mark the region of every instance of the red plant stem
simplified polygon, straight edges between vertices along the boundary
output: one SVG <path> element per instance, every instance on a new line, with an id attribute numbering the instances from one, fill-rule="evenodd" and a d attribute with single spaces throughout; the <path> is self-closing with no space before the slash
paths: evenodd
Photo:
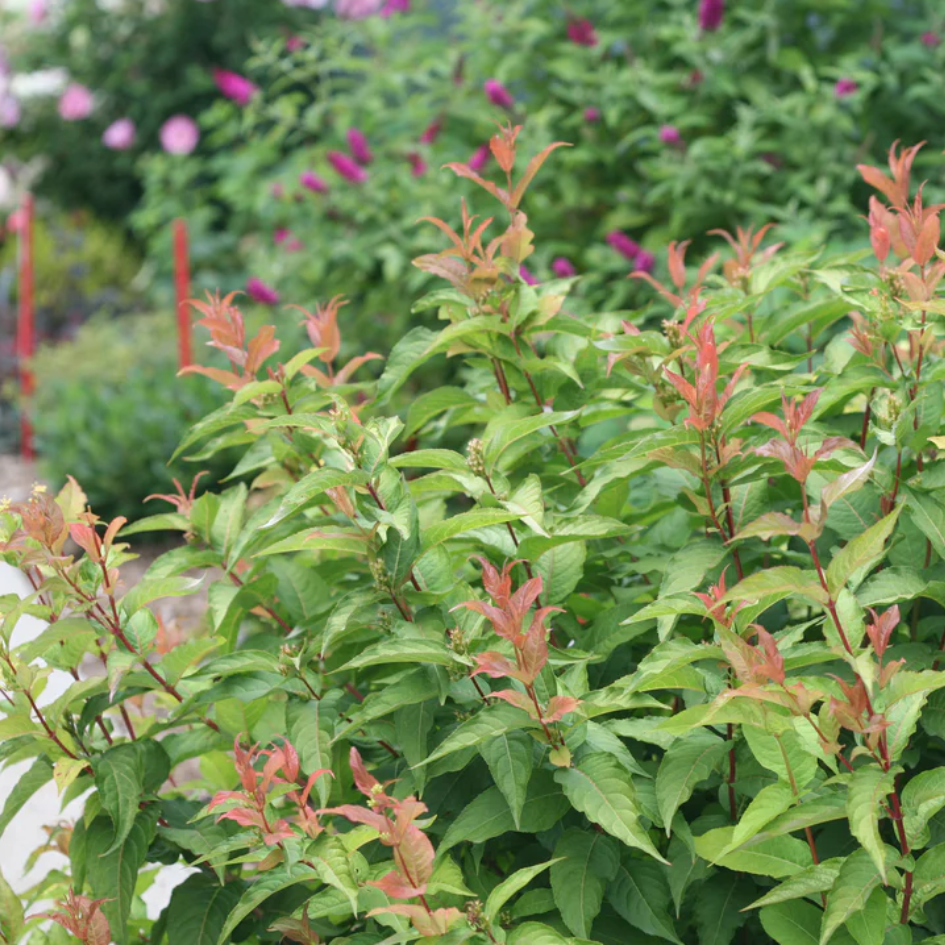
<path id="1" fill-rule="evenodd" d="M 729 531 L 727 540 L 731 541 L 735 534 L 735 529 L 734 518 L 732 508 L 731 496 L 728 484 L 724 477 L 720 477 L 720 486 L 722 493 L 725 506 L 726 518 Z M 738 577 L 740 581 L 744 576 L 739 552 L 737 548 L 732 548 L 733 557 Z M 724 447 L 724 439 L 721 445 L 717 439 L 714 443 L 715 452 L 718 464 L 721 466 L 721 448 Z"/>
<path id="2" fill-rule="evenodd" d="M 372 483 L 368 482 L 366 486 L 370 494 L 375 502 L 382 511 L 386 511 L 386 506 Z M 391 590 L 391 596 L 406 619 L 412 623 L 413 619 L 409 612 L 405 613 L 404 609 Z M 409 574 L 409 578 L 414 587 L 420 593 L 422 590 L 411 568 Z"/>
<path id="3" fill-rule="evenodd" d="M 190 275 L 187 226 L 183 219 L 175 219 L 173 226 L 174 259 L 175 291 L 176 292 L 179 366 L 182 370 L 192 363 L 191 321 L 188 303 L 190 296 Z"/>
<path id="4" fill-rule="evenodd" d="M 872 388 L 869 393 L 866 406 L 864 413 L 859 442 L 860 448 L 865 451 L 866 442 L 868 434 L 868 429 L 871 416 L 871 400 L 876 388 Z"/>
<path id="5" fill-rule="evenodd" d="M 481 698 L 484 703 L 488 704 L 488 701 L 478 681 L 474 676 L 470 676 L 470 680 L 471 680 L 477 692 Z"/>
<path id="6" fill-rule="evenodd" d="M 264 603 L 261 603 L 260 606 L 280 627 L 288 633 L 291 633 L 293 628 L 274 611 L 271 607 Z M 233 571 L 227 569 L 227 572 L 231 580 L 236 586 L 241 587 L 246 586 L 241 578 Z M 226 565 L 223 566 L 226 569 Z"/>
<path id="7" fill-rule="evenodd" d="M 702 480 L 706 495 L 711 521 L 725 544 L 729 543 L 731 536 L 727 534 L 718 517 L 712 496 L 711 481 L 709 476 L 704 433 L 700 433 L 700 451 Z M 739 579 L 744 576 L 738 548 L 732 548 L 733 559 Z"/>
<path id="8" fill-rule="evenodd" d="M 492 359 L 493 370 L 501 392 L 507 405 L 511 404 L 512 400 L 506 376 L 501 364 L 496 358 Z"/>
<path id="9" fill-rule="evenodd" d="M 34 305 L 34 245 L 33 241 L 34 219 L 34 202 L 31 194 L 26 194 L 21 210 L 18 242 L 19 254 L 18 276 L 19 280 L 16 346 L 21 396 L 21 454 L 24 459 L 31 460 L 35 458 L 32 426 L 29 419 L 29 401 L 35 389 L 35 380 L 31 364 L 35 346 Z"/>

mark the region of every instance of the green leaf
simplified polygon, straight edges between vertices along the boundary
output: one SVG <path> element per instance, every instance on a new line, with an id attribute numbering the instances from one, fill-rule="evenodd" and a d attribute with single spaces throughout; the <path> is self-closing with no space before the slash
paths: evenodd
<path id="1" fill-rule="evenodd" d="M 117 945 L 129 945 L 127 922 L 135 892 L 139 869 L 143 866 L 154 831 L 157 811 L 153 809 L 139 813 L 122 844 L 115 844 L 116 832 L 110 816 L 97 816 L 87 829 L 87 852 L 86 863 L 89 884 L 94 898 L 106 899 L 102 908 L 109 922 L 113 942 Z"/>
<path id="2" fill-rule="evenodd" d="M 935 896 L 945 892 L 945 844 L 938 844 L 921 855 L 917 860 L 914 875 L 914 905 L 919 906 Z"/>
<path id="3" fill-rule="evenodd" d="M 629 773 L 613 756 L 603 753 L 596 753 L 585 756 L 576 767 L 558 770 L 554 778 L 561 786 L 573 806 L 592 821 L 629 846 L 639 849 L 662 862 L 667 862 L 659 853 L 647 833 L 639 823 L 640 810 Z"/>
<path id="4" fill-rule="evenodd" d="M 107 852 L 121 846 L 133 826 L 144 789 L 144 772 L 143 757 L 136 744 L 122 744 L 109 749 L 92 761 L 95 780 L 103 808 L 110 816 L 115 827 L 113 846 Z"/>
<path id="5" fill-rule="evenodd" d="M 151 579 L 145 578 L 133 587 L 120 601 L 121 606 L 127 616 L 131 616 L 146 605 L 156 600 L 171 597 L 187 596 L 195 592 L 202 585 L 203 578 L 189 578 L 182 576 L 171 576 Z"/>
<path id="6" fill-rule="evenodd" d="M 384 717 L 404 706 L 426 701 L 439 695 L 439 686 L 433 673 L 423 668 L 409 673 L 388 684 L 380 691 L 370 694 L 355 712 L 349 717 L 348 724 L 334 736 L 333 742 L 345 736 L 350 731 L 361 728 L 373 720 Z"/>
<path id="7" fill-rule="evenodd" d="M 578 415 L 576 410 L 569 412 L 546 412 L 536 415 L 498 423 L 494 428 L 491 436 L 487 437 L 484 447 L 484 453 L 488 469 L 492 470 L 506 451 L 514 444 L 536 432 L 553 425 L 566 423 Z"/>
<path id="8" fill-rule="evenodd" d="M 484 915 L 490 923 L 495 920 L 508 900 L 544 871 L 560 861 L 555 858 L 547 862 L 518 870 L 504 880 L 493 889 L 487 898 L 484 909 Z"/>
<path id="9" fill-rule="evenodd" d="M 779 598 L 796 594 L 821 604 L 826 604 L 827 598 L 815 572 L 788 566 L 777 566 L 755 572 L 739 582 L 723 596 L 722 602 L 745 601 L 752 602 L 775 596 Z"/>
<path id="10" fill-rule="evenodd" d="M 0 837 L 18 813 L 36 792 L 53 778 L 53 764 L 44 756 L 40 756 L 33 763 L 26 773 L 16 781 L 6 799 L 0 818 Z"/>
<path id="11" fill-rule="evenodd" d="M 346 672 L 356 669 L 379 665 L 387 665 L 401 663 L 425 663 L 446 666 L 456 665 L 456 658 L 451 650 L 441 641 L 418 637 L 384 639 L 368 648 L 333 672 Z"/>
<path id="12" fill-rule="evenodd" d="M 239 882 L 220 883 L 207 873 L 202 872 L 191 876 L 173 890 L 167 912 L 167 945 L 216 945 L 226 919 L 240 898 Z"/>
<path id="13" fill-rule="evenodd" d="M 551 884 L 557 906 L 565 923 L 574 935 L 586 938 L 590 936 L 592 924 L 600 911 L 607 884 L 615 878 L 619 864 L 616 846 L 610 838 L 597 833 L 572 828 L 563 834 L 556 844 L 554 855 L 557 861 L 551 869 Z"/>
<path id="14" fill-rule="evenodd" d="M 875 888 L 871 894 L 863 910 L 854 914 L 847 920 L 845 928 L 858 945 L 883 945 L 886 936 L 888 907 L 893 904 L 882 888 Z"/>
<path id="15" fill-rule="evenodd" d="M 544 924 L 535 922 L 527 922 L 516 927 L 509 936 L 508 945 L 570 945 L 569 941 L 554 929 Z"/>
<path id="16" fill-rule="evenodd" d="M 778 879 L 796 874 L 811 864 L 811 853 L 806 843 L 789 836 L 761 840 L 757 839 L 729 854 L 722 855 L 732 841 L 735 827 L 720 827 L 695 838 L 696 852 L 706 860 L 736 871 L 768 876 Z"/>
<path id="17" fill-rule="evenodd" d="M 480 747 L 480 752 L 487 764 L 497 786 L 505 798 L 512 814 L 516 830 L 520 829 L 521 816 L 533 767 L 534 740 L 524 732 L 512 731 L 493 736 Z"/>
<path id="18" fill-rule="evenodd" d="M 318 872 L 297 862 L 289 867 L 277 869 L 263 874 L 250 885 L 230 912 L 216 941 L 216 945 L 225 945 L 235 928 L 264 901 L 278 892 L 300 883 L 319 881 Z"/>
<path id="19" fill-rule="evenodd" d="M 302 770 L 309 775 L 320 769 L 330 769 L 332 765 L 331 744 L 334 726 L 331 707 L 326 707 L 326 699 L 306 701 L 290 699 L 286 706 L 286 721 L 289 740 L 296 749 L 300 757 Z M 317 781 L 314 790 L 321 806 L 326 806 L 331 789 L 331 778 L 326 775 Z"/>
<path id="20" fill-rule="evenodd" d="M 939 767 L 921 773 L 911 778 L 901 792 L 901 803 L 904 816 L 904 826 L 910 850 L 925 844 L 920 842 L 925 832 L 925 828 L 931 818 L 945 806 L 945 767 Z"/>
<path id="21" fill-rule="evenodd" d="M 745 843 L 761 831 L 767 824 L 792 807 L 795 802 L 795 796 L 790 784 L 781 781 L 764 786 L 747 807 L 735 828 L 730 845 L 721 853 L 723 857 Z"/>
<path id="22" fill-rule="evenodd" d="M 891 513 L 848 542 L 830 563 L 826 573 L 828 588 L 835 599 L 840 591 L 855 573 L 869 565 L 874 564 L 884 555 L 885 543 L 892 531 L 902 510 L 901 505 Z"/>
<path id="23" fill-rule="evenodd" d="M 792 902 L 766 906 L 761 910 L 760 919 L 765 931 L 779 945 L 818 945 L 822 912 L 809 902 Z"/>
<path id="24" fill-rule="evenodd" d="M 812 866 L 788 878 L 751 904 L 748 908 L 756 908 L 808 897 L 830 890 L 839 874 L 843 858 L 834 858 Z"/>
<path id="25" fill-rule="evenodd" d="M 717 873 L 709 878 L 699 889 L 695 904 L 695 915 L 700 945 L 729 945 L 738 929 L 747 921 L 748 917 L 742 910 L 750 896 L 744 878 L 734 874 Z"/>
<path id="26" fill-rule="evenodd" d="M 805 747 L 795 732 L 790 730 L 771 735 L 754 725 L 744 725 L 742 731 L 754 757 L 762 766 L 775 773 L 780 779 L 802 791 L 816 777 L 818 765 L 817 760 Z"/>
<path id="27" fill-rule="evenodd" d="M 532 726 L 531 719 L 519 709 L 505 703 L 497 702 L 478 711 L 472 718 L 465 721 L 435 748 L 428 758 L 417 766 L 428 765 L 455 752 L 478 746 L 487 741 L 509 732 Z"/>
<path id="28" fill-rule="evenodd" d="M 607 899 L 619 915 L 632 925 L 645 933 L 682 945 L 676 933 L 668 911 L 671 896 L 665 868 L 654 861 L 625 857 L 620 864 L 616 877 L 607 890 Z"/>
<path id="29" fill-rule="evenodd" d="M 522 516 L 500 509 L 486 509 L 482 508 L 460 513 L 424 529 L 422 538 L 424 554 L 440 544 L 458 536 L 477 529 L 518 520 Z"/>
<path id="30" fill-rule="evenodd" d="M 676 740 L 664 755 L 656 777 L 656 797 L 662 821 L 669 836 L 673 818 L 679 807 L 688 800 L 696 786 L 710 776 L 729 748 L 729 743 L 709 731 L 696 730 L 687 737 Z"/>
<path id="31" fill-rule="evenodd" d="M 9 885 L 0 871 L 0 939 L 6 943 L 16 943 L 19 939 L 24 927 L 24 910 L 20 898 Z"/>
<path id="32" fill-rule="evenodd" d="M 344 893 L 351 905 L 352 912 L 356 915 L 358 911 L 358 885 L 352 874 L 348 851 L 339 837 L 325 837 L 309 858 L 316 868 L 320 879 L 327 885 Z"/>
<path id="33" fill-rule="evenodd" d="M 863 765 L 854 771 L 848 784 L 847 801 L 847 812 L 851 831 L 871 857 L 885 885 L 886 879 L 884 846 L 879 833 L 879 816 L 884 800 L 894 789 L 895 778 L 899 769 L 893 768 L 885 772 L 877 765 Z"/>
<path id="34" fill-rule="evenodd" d="M 867 903 L 873 891 L 879 885 L 881 878 L 870 854 L 865 850 L 858 850 L 849 856 L 843 863 L 827 900 L 827 906 L 823 916 L 820 935 L 819 945 L 826 945 L 836 931 L 854 915 L 866 908 Z"/>
<path id="35" fill-rule="evenodd" d="M 345 486 L 364 485 L 368 480 L 368 476 L 360 470 L 347 471 L 331 467 L 322 467 L 306 475 L 292 486 L 284 496 L 279 506 L 262 527 L 270 528 L 294 515 L 315 501 L 318 497 L 324 495 L 327 489 Z"/>

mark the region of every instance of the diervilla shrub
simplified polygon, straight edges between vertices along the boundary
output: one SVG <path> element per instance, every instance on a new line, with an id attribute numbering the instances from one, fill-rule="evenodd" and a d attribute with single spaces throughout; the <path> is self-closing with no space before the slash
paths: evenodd
<path id="1" fill-rule="evenodd" d="M 65 801 L 85 796 L 84 814 L 54 836 L 70 858 L 20 900 L 1 885 L 4 941 L 40 943 L 70 933 L 89 945 L 253 941 L 374 945 L 420 940 L 518 945 L 773 942 L 783 945 L 893 945 L 945 941 L 945 757 L 943 753 L 945 484 L 937 459 L 943 414 L 939 211 L 909 181 L 916 148 L 891 150 L 889 172 L 860 168 L 876 191 L 867 215 L 878 268 L 859 255 L 821 259 L 773 243 L 766 229 L 726 234 L 725 258 L 687 269 L 684 244 L 671 247 L 668 285 L 655 282 L 653 310 L 575 318 L 566 306 L 571 277 L 532 286 L 517 275 L 533 250 L 525 194 L 556 144 L 521 166 L 511 125 L 493 137 L 490 151 L 506 179 L 497 186 L 466 165 L 451 166 L 497 204 L 498 221 L 462 207 L 458 225 L 431 219 L 440 248 L 415 261 L 445 284 L 417 307 L 437 309 L 444 328 L 414 328 L 393 349 L 377 382 L 367 378 L 368 352 L 343 366 L 336 363 L 346 322 L 340 298 L 303 315 L 313 348 L 285 353 L 273 326 L 248 333 L 233 295 L 194 303 L 229 368 L 206 369 L 232 399 L 193 427 L 178 453 L 241 450 L 238 485 L 201 495 L 182 485 L 165 510 L 134 526 L 98 520 L 74 480 L 55 498 L 41 491 L 2 512 L 3 557 L 29 577 L 31 594 L 1 599 L 2 760 L 31 762 L 0 815 L 2 831 L 39 787 L 52 779 Z M 147 606 L 156 599 L 195 592 L 195 569 L 215 569 L 204 624 L 176 646 Z M 162 526 L 183 536 L 132 588 L 122 582 L 129 533 Z M 398 410 L 398 390 L 424 362 L 444 354 L 461 360 L 456 386 L 428 390 Z M 154 869 L 172 862 L 193 868 L 154 922 L 138 899 Z M 13 646 L 12 627 L 26 613 L 49 622 L 37 640 Z M 41 697 L 51 669 L 70 671 L 75 682 L 53 703 Z"/>

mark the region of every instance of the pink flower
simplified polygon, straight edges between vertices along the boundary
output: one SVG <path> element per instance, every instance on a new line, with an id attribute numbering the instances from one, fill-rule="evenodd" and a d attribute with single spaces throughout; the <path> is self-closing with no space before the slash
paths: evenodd
<path id="1" fill-rule="evenodd" d="M 934 48 L 940 45 L 941 41 L 939 34 L 933 31 L 927 31 L 921 35 L 921 42 L 926 46 L 930 48 Z"/>
<path id="2" fill-rule="evenodd" d="M 93 96 L 90 90 L 81 84 L 72 83 L 63 91 L 58 103 L 58 113 L 63 120 L 70 121 L 82 120 L 88 117 L 92 110 L 93 104 Z"/>
<path id="3" fill-rule="evenodd" d="M 488 161 L 491 153 L 488 145 L 482 145 L 472 155 L 467 163 L 470 169 L 476 172 L 480 172 Z"/>
<path id="4" fill-rule="evenodd" d="M 247 280 L 246 287 L 247 294 L 254 300 L 262 304 L 269 305 L 274 305 L 278 303 L 279 299 L 279 294 L 275 289 L 269 286 L 256 277 L 251 277 Z"/>
<path id="5" fill-rule="evenodd" d="M 279 245 L 287 240 L 291 236 L 291 232 L 285 228 L 277 228 L 274 233 L 273 238 L 276 245 Z"/>
<path id="6" fill-rule="evenodd" d="M 220 91 L 224 96 L 242 106 L 246 106 L 258 90 L 258 86 L 243 76 L 231 71 L 214 68 L 213 73 L 214 81 Z"/>
<path id="7" fill-rule="evenodd" d="M 302 187 L 314 193 L 327 193 L 329 188 L 327 182 L 310 170 L 300 173 L 299 181 Z"/>
<path id="8" fill-rule="evenodd" d="M 567 34 L 570 41 L 578 45 L 592 47 L 598 45 L 598 39 L 591 20 L 586 19 L 570 19 L 567 26 Z"/>
<path id="9" fill-rule="evenodd" d="M 273 239 L 276 245 L 284 245 L 284 249 L 288 252 L 295 252 L 302 249 L 302 244 L 300 240 L 292 236 L 291 231 L 285 228 L 279 228 L 274 233 Z"/>
<path id="10" fill-rule="evenodd" d="M 585 121 L 589 123 L 595 123 L 601 119 L 601 113 L 599 109 L 595 107 L 589 107 L 584 110 L 583 115 Z"/>
<path id="11" fill-rule="evenodd" d="M 571 261 L 564 257 L 558 257 L 553 260 L 551 268 L 554 274 L 560 278 L 568 278 L 577 275 L 577 270 Z"/>
<path id="12" fill-rule="evenodd" d="M 298 51 L 303 48 L 306 44 L 304 39 L 297 35 L 292 35 L 286 41 L 286 50 L 291 53 Z"/>
<path id="13" fill-rule="evenodd" d="M 660 128 L 659 135 L 659 139 L 663 144 L 678 145 L 682 143 L 682 137 L 680 131 L 675 126 L 669 125 L 664 125 Z"/>
<path id="14" fill-rule="evenodd" d="M 425 129 L 419 139 L 421 143 L 429 144 L 434 142 L 439 135 L 442 129 L 442 120 L 437 118 Z"/>
<path id="15" fill-rule="evenodd" d="M 427 163 L 419 153 L 415 152 L 411 152 L 408 156 L 408 160 L 411 165 L 411 172 L 412 176 L 417 177 L 423 176 L 426 172 L 428 168 Z"/>
<path id="16" fill-rule="evenodd" d="M 279 182 L 274 182 L 271 186 L 271 194 L 273 198 L 279 200 L 284 196 L 285 192 L 284 186 Z"/>
<path id="17" fill-rule="evenodd" d="M 700 0 L 698 15 L 699 25 L 701 29 L 708 32 L 717 30 L 720 26 L 724 17 L 725 7 L 725 0 Z"/>
<path id="18" fill-rule="evenodd" d="M 655 263 L 655 258 L 652 253 L 641 249 L 636 257 L 635 266 L 635 271 L 646 272 L 651 272 Z"/>
<path id="19" fill-rule="evenodd" d="M 503 108 L 510 109 L 514 106 L 514 100 L 512 96 L 504 86 L 497 79 L 491 78 L 486 80 L 483 87 L 486 95 L 492 104 Z"/>
<path id="20" fill-rule="evenodd" d="M 527 268 L 523 263 L 519 269 L 519 274 L 523 281 L 524 281 L 531 286 L 537 285 L 539 281 Z"/>
<path id="21" fill-rule="evenodd" d="M 48 12 L 48 5 L 47 0 L 31 0 L 27 9 L 27 14 L 30 21 L 33 25 L 40 25 L 46 19 Z"/>
<path id="22" fill-rule="evenodd" d="M 102 143 L 108 148 L 114 150 L 128 150 L 134 145 L 136 134 L 135 123 L 129 118 L 121 118 L 109 125 L 102 135 Z"/>
<path id="23" fill-rule="evenodd" d="M 366 137 L 359 129 L 349 129 L 346 136 L 352 155 L 357 162 L 363 166 L 370 164 L 374 159 Z"/>
<path id="24" fill-rule="evenodd" d="M 22 209 L 18 209 L 9 214 L 6 221 L 6 227 L 7 231 L 13 233 L 18 232 L 24 223 L 26 218 L 25 213 Z"/>
<path id="25" fill-rule="evenodd" d="M 18 100 L 12 96 L 6 95 L 0 95 L 0 128 L 14 128 L 19 124 L 21 117 L 21 110 Z"/>
<path id="26" fill-rule="evenodd" d="M 190 117 L 183 115 L 175 115 L 168 119 L 161 128 L 159 134 L 162 147 L 167 153 L 184 155 L 192 153 L 196 147 L 200 137 L 199 130 L 195 122 Z"/>
<path id="27" fill-rule="evenodd" d="M 292 237 L 294 238 L 289 239 L 285 246 L 286 252 L 296 252 L 302 250 L 303 245 L 298 238 Z"/>
<path id="28" fill-rule="evenodd" d="M 353 183 L 360 184 L 366 182 L 368 178 L 367 172 L 360 167 L 355 160 L 348 155 L 338 151 L 329 151 L 327 156 L 334 169 L 340 176 Z"/>
<path id="29" fill-rule="evenodd" d="M 836 83 L 834 89 L 835 96 L 838 98 L 845 98 L 855 93 L 858 89 L 858 84 L 855 80 L 848 78 L 841 78 Z"/>
<path id="30" fill-rule="evenodd" d="M 641 254 L 642 250 L 638 243 L 637 243 L 621 231 L 612 231 L 606 235 L 606 242 L 619 253 L 629 260 L 633 261 Z"/>
<path id="31" fill-rule="evenodd" d="M 335 7 L 335 11 L 340 18 L 354 20 L 364 19 L 377 13 L 382 5 L 382 0 L 336 0 Z"/>
<path id="32" fill-rule="evenodd" d="M 391 16 L 395 13 L 406 13 L 410 11 L 410 0 L 386 0 L 380 14 L 382 17 L 387 18 Z"/>

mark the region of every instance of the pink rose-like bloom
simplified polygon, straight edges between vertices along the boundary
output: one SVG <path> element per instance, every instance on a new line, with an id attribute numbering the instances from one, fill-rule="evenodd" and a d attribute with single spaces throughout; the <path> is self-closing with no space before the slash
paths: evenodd
<path id="1" fill-rule="evenodd" d="M 358 163 L 364 166 L 370 164 L 374 159 L 366 137 L 359 129 L 349 129 L 346 135 L 349 147 L 354 158 Z"/>
<path id="2" fill-rule="evenodd" d="M 720 26 L 724 17 L 725 7 L 725 0 L 700 0 L 698 15 L 699 25 L 702 30 L 709 32 L 717 30 Z"/>
<path id="3" fill-rule="evenodd" d="M 214 68 L 213 73 L 214 81 L 220 91 L 224 96 L 242 106 L 246 106 L 258 90 L 258 86 L 245 77 L 231 71 Z"/>
<path id="4" fill-rule="evenodd" d="M 441 119 L 437 118 L 425 129 L 419 139 L 421 143 L 429 144 L 434 142 L 439 135 L 442 129 L 442 123 Z"/>
<path id="5" fill-rule="evenodd" d="M 560 278 L 567 278 L 575 276 L 577 272 L 576 268 L 570 260 L 564 257 L 558 257 L 553 260 L 551 268 L 554 274 Z"/>
<path id="6" fill-rule="evenodd" d="M 380 9 L 382 5 L 382 0 L 336 0 L 335 5 L 335 11 L 338 16 L 344 19 L 357 20 L 369 17 L 377 13 Z"/>
<path id="7" fill-rule="evenodd" d="M 14 128 L 19 124 L 21 117 L 21 109 L 18 100 L 11 96 L 0 96 L 0 128 Z"/>
<path id="8" fill-rule="evenodd" d="M 539 280 L 532 274 L 524 264 L 521 264 L 519 270 L 519 275 L 528 285 L 533 286 L 539 284 Z"/>
<path id="9" fill-rule="evenodd" d="M 642 253 L 641 248 L 638 243 L 620 231 L 612 231 L 606 235 L 606 241 L 610 246 L 627 259 L 633 261 Z"/>
<path id="10" fill-rule="evenodd" d="M 159 135 L 162 147 L 166 153 L 184 155 L 192 153 L 198 144 L 200 136 L 198 126 L 190 117 L 183 115 L 175 115 L 168 119 L 161 127 Z"/>
<path id="11" fill-rule="evenodd" d="M 360 184 L 366 182 L 368 178 L 368 174 L 363 168 L 359 166 L 355 160 L 348 155 L 338 151 L 329 151 L 327 156 L 329 161 L 336 172 L 345 179 L 353 183 Z"/>
<path id="12" fill-rule="evenodd" d="M 411 165 L 411 172 L 412 176 L 417 177 L 423 176 L 426 172 L 428 168 L 427 164 L 421 155 L 416 152 L 411 152 L 408 156 L 408 160 Z"/>
<path id="13" fill-rule="evenodd" d="M 660 141 L 665 144 L 677 145 L 682 143 L 682 137 L 680 131 L 675 126 L 669 125 L 664 125 L 660 128 L 659 135 Z"/>
<path id="14" fill-rule="evenodd" d="M 640 249 L 635 261 L 635 271 L 651 273 L 655 263 L 655 258 L 653 254 L 645 250 Z"/>
<path id="15" fill-rule="evenodd" d="M 921 42 L 926 46 L 930 48 L 934 48 L 940 45 L 941 41 L 939 34 L 933 31 L 927 31 L 921 35 Z"/>
<path id="16" fill-rule="evenodd" d="M 410 12 L 410 0 L 386 0 L 380 14 L 383 18 L 388 18 L 395 13 L 406 13 Z"/>
<path id="17" fill-rule="evenodd" d="M 835 97 L 840 98 L 847 97 L 855 93 L 858 89 L 858 84 L 855 80 L 848 78 L 841 78 L 836 83 L 834 89 Z"/>
<path id="18" fill-rule="evenodd" d="M 470 168 L 477 173 L 480 172 L 488 161 L 491 153 L 488 145 L 481 145 L 472 155 L 467 163 Z"/>
<path id="19" fill-rule="evenodd" d="M 299 181 L 302 187 L 314 193 L 327 193 L 329 188 L 327 182 L 311 171 L 305 171 L 300 174 Z"/>
<path id="20" fill-rule="evenodd" d="M 507 89 L 497 79 L 491 78 L 486 80 L 483 87 L 486 95 L 492 104 L 507 109 L 511 109 L 514 105 L 514 99 Z"/>
<path id="21" fill-rule="evenodd" d="M 570 41 L 578 45 L 592 47 L 598 45 L 598 39 L 591 20 L 585 19 L 570 19 L 567 26 L 567 34 Z"/>
<path id="22" fill-rule="evenodd" d="M 286 42 L 286 48 L 288 52 L 293 53 L 303 48 L 306 44 L 304 39 L 299 36 L 295 35 L 288 38 Z"/>
<path id="23" fill-rule="evenodd" d="M 278 303 L 280 297 L 278 292 L 273 287 L 269 286 L 256 277 L 251 277 L 247 280 L 246 287 L 247 294 L 254 300 L 262 304 L 269 305 L 274 305 Z"/>
<path id="24" fill-rule="evenodd" d="M 108 148 L 114 150 L 128 150 L 134 145 L 136 134 L 135 123 L 129 118 L 121 118 L 109 125 L 102 135 L 102 143 Z"/>
<path id="25" fill-rule="evenodd" d="M 584 120 L 589 123 L 595 123 L 601 119 L 601 113 L 599 109 L 595 107 L 589 107 L 584 110 L 583 115 Z"/>
<path id="26" fill-rule="evenodd" d="M 63 91 L 58 103 L 58 113 L 63 120 L 70 121 L 82 120 L 88 117 L 92 110 L 93 104 L 93 96 L 90 90 L 81 84 L 72 83 Z"/>

